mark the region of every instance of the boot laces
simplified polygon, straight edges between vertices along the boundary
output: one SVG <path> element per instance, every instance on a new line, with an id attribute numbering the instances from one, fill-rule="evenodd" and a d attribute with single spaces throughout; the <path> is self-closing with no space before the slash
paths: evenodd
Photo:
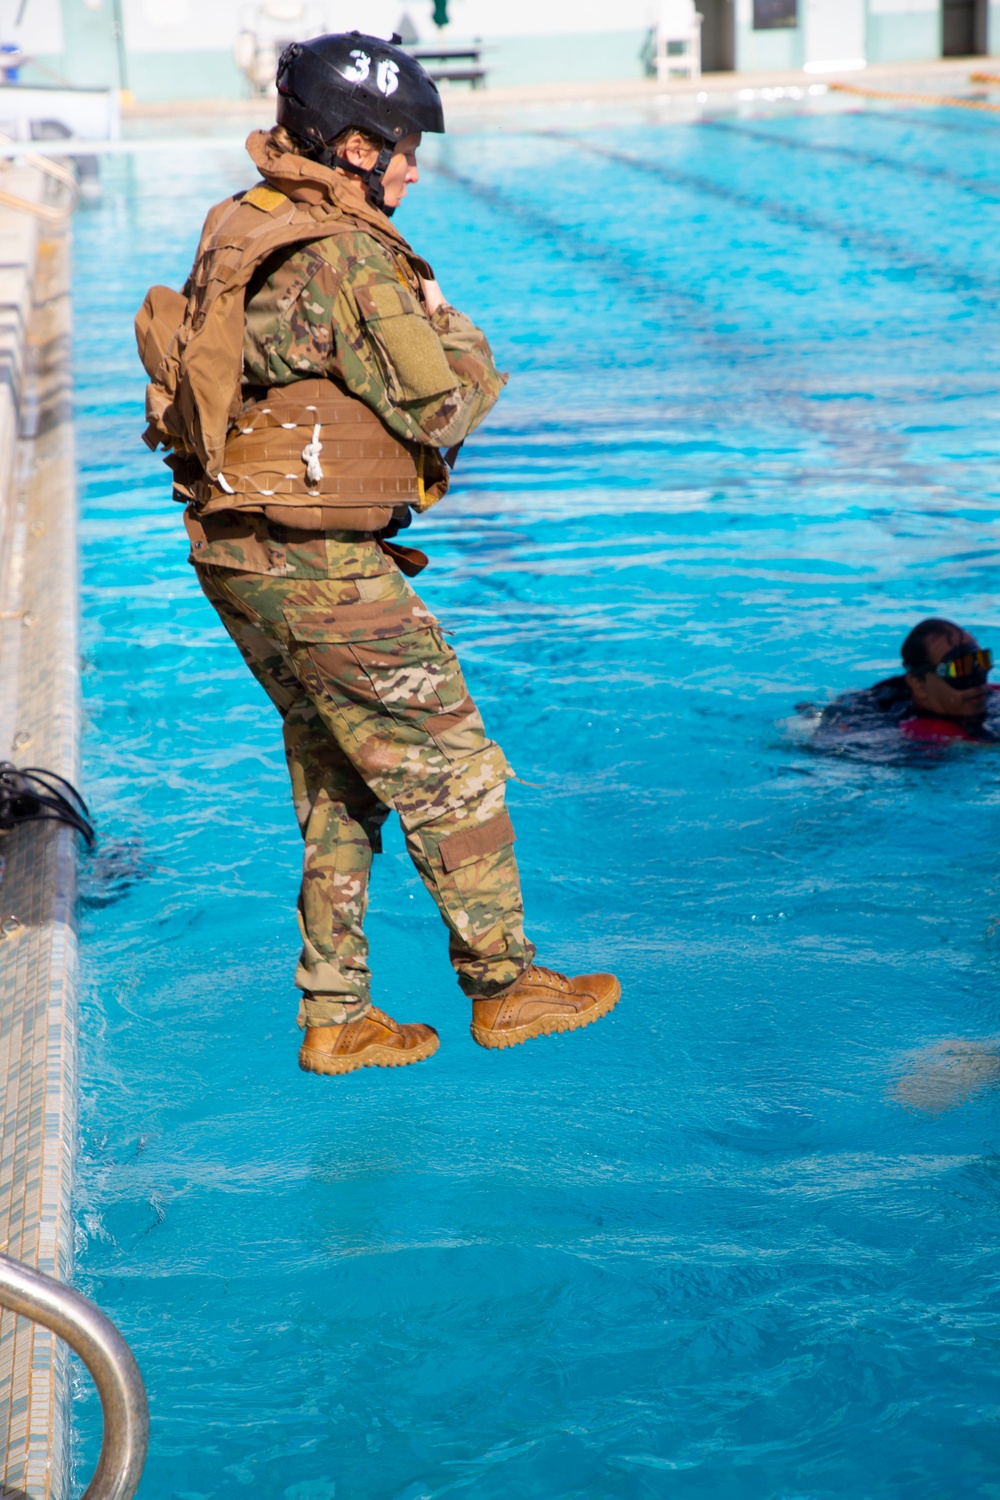
<path id="1" fill-rule="evenodd" d="M 370 1019 L 381 1025 L 390 1031 L 399 1032 L 401 1028 L 397 1022 L 383 1011 L 377 1007 L 373 1005 L 367 1015 L 364 1019 Z"/>
<path id="2" fill-rule="evenodd" d="M 534 972 L 540 975 L 559 981 L 564 985 L 568 987 L 570 982 L 567 976 L 558 971 L 537 964 L 532 966 Z"/>

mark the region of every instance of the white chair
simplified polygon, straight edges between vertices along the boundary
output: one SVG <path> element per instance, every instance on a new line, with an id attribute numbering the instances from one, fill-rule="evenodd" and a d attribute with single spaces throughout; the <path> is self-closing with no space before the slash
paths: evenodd
<path id="1" fill-rule="evenodd" d="M 240 12 L 241 28 L 234 41 L 234 54 L 237 66 L 247 76 L 254 94 L 263 95 L 275 92 L 274 80 L 279 55 L 290 42 L 304 40 L 327 31 L 326 14 L 322 0 L 247 0 Z"/>
<path id="2" fill-rule="evenodd" d="M 655 68 L 658 81 L 663 82 L 676 75 L 697 78 L 701 76 L 701 29 L 703 17 L 695 10 L 694 0 L 660 0 L 655 25 Z"/>

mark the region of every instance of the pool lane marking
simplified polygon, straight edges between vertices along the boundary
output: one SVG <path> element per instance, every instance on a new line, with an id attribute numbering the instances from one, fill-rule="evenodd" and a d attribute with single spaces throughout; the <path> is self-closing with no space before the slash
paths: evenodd
<path id="1" fill-rule="evenodd" d="M 968 141 L 983 139 L 982 126 L 986 125 L 989 133 L 995 129 L 1000 133 L 1000 120 L 994 121 L 988 117 L 951 119 L 929 118 L 924 112 L 915 110 L 911 113 L 889 109 L 867 110 L 859 109 L 851 113 L 863 113 L 866 119 L 880 121 L 887 120 L 894 123 L 911 126 L 915 125 L 927 130 L 958 134 Z"/>
<path id="2" fill-rule="evenodd" d="M 946 168 L 935 167 L 884 156 L 852 147 L 794 139 L 767 130 L 716 119 L 706 119 L 699 122 L 702 127 L 748 138 L 794 151 L 827 155 L 945 183 L 991 201 L 1000 202 L 1000 183 L 983 183 L 959 175 Z"/>
<path id="3" fill-rule="evenodd" d="M 727 315 L 721 306 L 713 312 L 701 295 L 665 288 L 662 277 L 653 277 L 629 264 L 620 247 L 599 243 L 590 243 L 533 204 L 526 203 L 481 180 L 473 179 L 441 161 L 425 162 L 424 166 L 485 203 L 502 218 L 513 218 L 527 224 L 535 233 L 541 232 L 556 243 L 560 253 L 571 260 L 599 267 L 602 281 L 615 280 L 634 286 L 655 305 L 665 306 L 672 315 L 686 319 L 685 326 L 710 350 L 723 351 L 729 365 L 749 369 L 765 362 L 769 367 L 775 359 L 775 348 L 759 342 L 755 336 L 743 334 L 737 339 L 716 326 Z M 765 399 L 786 400 L 787 393 L 757 384 L 756 388 Z M 808 430 L 830 432 L 829 424 L 813 420 L 802 423 Z M 988 283 L 980 283 L 990 294 L 990 307 L 995 304 L 995 287 Z M 557 133 L 548 131 L 523 131 L 516 134 L 549 136 Z M 630 159 L 627 164 L 642 167 L 647 164 Z M 566 137 L 576 143 L 577 137 Z M 787 349 L 781 357 L 787 359 Z"/>
<path id="4" fill-rule="evenodd" d="M 651 276 L 628 263 L 619 250 L 600 242 L 592 243 L 583 240 L 542 210 L 513 197 L 492 185 L 466 176 L 452 167 L 438 161 L 422 163 L 422 167 L 439 175 L 485 203 L 503 218 L 515 218 L 556 241 L 562 254 L 573 260 L 591 264 L 600 270 L 602 281 L 614 280 L 628 284 L 642 293 L 655 306 L 664 306 L 689 329 L 693 328 L 708 346 L 724 349 L 729 363 L 740 363 L 775 357 L 772 349 L 756 343 L 751 353 L 748 339 L 737 341 L 725 334 L 720 334 L 714 325 L 723 313 L 712 314 L 704 299 L 695 293 L 665 287 L 661 279 Z M 517 132 L 530 135 L 537 132 Z"/>
<path id="5" fill-rule="evenodd" d="M 555 243 L 557 252 L 568 259 L 598 267 L 603 281 L 611 279 L 638 287 L 653 303 L 666 304 L 671 315 L 685 319 L 684 326 L 708 350 L 723 357 L 730 368 L 739 367 L 743 373 L 762 367 L 773 371 L 777 351 L 750 336 L 737 339 L 714 326 L 724 315 L 721 307 L 713 317 L 704 299 L 691 293 L 667 292 L 660 279 L 651 277 L 629 265 L 620 248 L 588 243 L 542 210 L 514 198 L 488 183 L 470 178 L 445 163 L 425 161 L 424 166 L 486 204 L 502 218 L 520 220 Z M 890 427 L 876 429 L 838 409 L 832 421 L 826 403 L 815 403 L 811 391 L 790 390 L 788 384 L 772 385 L 755 380 L 751 385 L 757 399 L 778 408 L 789 427 L 820 437 L 836 449 L 850 449 L 852 464 L 865 449 L 864 463 L 892 463 L 893 482 L 926 483 L 926 465 L 902 457 L 909 445 Z M 794 417 L 787 411 L 790 397 L 798 403 Z M 788 350 L 782 349 L 779 358 L 787 365 Z"/>
<path id="6" fill-rule="evenodd" d="M 560 243 L 561 253 L 574 260 L 599 266 L 604 281 L 611 279 L 630 284 L 652 301 L 684 319 L 710 348 L 724 348 L 730 363 L 750 364 L 774 358 L 774 350 L 750 335 L 735 339 L 715 326 L 727 313 L 719 306 L 714 313 L 701 295 L 664 286 L 663 278 L 651 276 L 629 264 L 620 247 L 588 242 L 540 208 L 516 198 L 490 184 L 469 177 L 441 161 L 426 161 L 423 166 L 491 207 L 500 217 L 515 218 Z M 709 192 L 718 185 L 683 172 L 675 183 L 665 170 L 623 153 L 615 153 L 573 136 L 546 130 L 515 133 L 575 143 L 594 153 L 620 160 L 634 168 L 666 176 L 673 186 Z M 964 277 L 973 289 L 988 293 L 990 306 L 995 306 L 997 284 L 961 271 L 941 276 L 937 264 L 918 259 L 911 266 L 893 242 L 885 242 L 895 258 L 913 269 L 925 270 L 951 290 Z M 793 218 L 794 227 L 824 231 L 850 243 L 852 231 L 828 225 L 825 221 L 800 223 Z M 718 196 L 766 212 L 766 207 L 734 189 L 720 188 Z M 856 236 L 867 249 L 868 236 L 861 230 Z"/>
<path id="7" fill-rule="evenodd" d="M 939 261 L 925 259 L 879 233 L 850 227 L 770 198 L 758 198 L 698 174 L 664 166 L 656 162 L 592 142 L 568 132 L 544 129 L 517 133 L 571 144 L 588 153 L 660 180 L 669 186 L 712 197 L 803 231 L 835 238 L 842 246 L 878 255 L 891 264 L 880 271 L 886 275 L 894 266 L 921 273 L 947 290 L 962 294 L 983 293 L 993 308 L 1000 285 L 997 280 L 980 277 L 970 270 L 943 266 Z"/>

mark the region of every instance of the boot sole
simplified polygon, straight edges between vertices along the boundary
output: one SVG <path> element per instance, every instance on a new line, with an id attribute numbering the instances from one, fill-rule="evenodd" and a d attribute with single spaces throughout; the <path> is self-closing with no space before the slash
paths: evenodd
<path id="1" fill-rule="evenodd" d="M 500 1031 L 478 1027 L 473 1023 L 470 1028 L 473 1038 L 479 1045 L 489 1049 L 503 1049 L 518 1045 L 540 1036 L 569 1032 L 585 1027 L 609 1013 L 621 998 L 621 986 L 616 982 L 614 990 L 602 1000 L 586 1011 L 573 1016 L 543 1016 L 526 1026 Z"/>
<path id="2" fill-rule="evenodd" d="M 356 1054 L 337 1055 L 320 1053 L 311 1048 L 301 1047 L 298 1056 L 299 1067 L 304 1071 L 325 1076 L 338 1076 L 368 1067 L 399 1067 L 426 1060 L 438 1050 L 440 1038 L 436 1035 L 419 1045 L 404 1052 L 384 1046 L 371 1046 Z"/>

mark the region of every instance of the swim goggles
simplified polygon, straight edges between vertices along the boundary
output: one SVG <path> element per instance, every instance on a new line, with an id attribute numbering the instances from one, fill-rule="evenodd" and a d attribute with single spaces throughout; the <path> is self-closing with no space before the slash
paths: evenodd
<path id="1" fill-rule="evenodd" d="M 993 665 L 993 654 L 991 650 L 978 648 L 971 651 L 965 648 L 959 647 L 953 649 L 934 669 L 935 673 L 953 687 L 960 689 L 983 685 L 989 672 Z"/>

